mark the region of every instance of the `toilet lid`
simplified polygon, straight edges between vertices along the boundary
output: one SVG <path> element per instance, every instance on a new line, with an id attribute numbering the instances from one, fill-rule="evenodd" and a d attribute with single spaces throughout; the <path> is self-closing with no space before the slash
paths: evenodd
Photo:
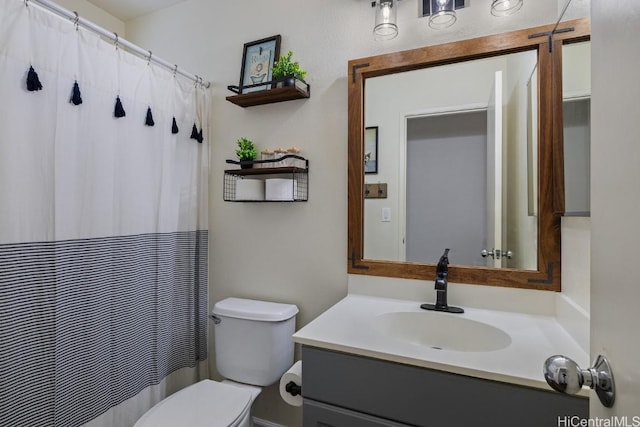
<path id="1" fill-rule="evenodd" d="M 174 427 L 178 426 L 201 427 L 224 427 L 235 426 L 250 407 L 252 402 L 252 396 L 250 391 L 232 385 L 224 384 L 210 380 L 204 380 L 181 390 L 158 403 L 152 408 L 136 423 L 134 427 Z"/>

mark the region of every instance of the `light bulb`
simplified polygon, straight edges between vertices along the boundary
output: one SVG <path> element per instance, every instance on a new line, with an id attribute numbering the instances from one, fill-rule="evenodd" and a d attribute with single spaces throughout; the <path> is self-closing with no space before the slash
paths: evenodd
<path id="1" fill-rule="evenodd" d="M 376 9 L 376 16 L 374 30 L 373 29 L 375 40 L 389 40 L 395 38 L 399 32 L 396 23 L 396 15 L 395 0 L 380 0 Z"/>
<path id="2" fill-rule="evenodd" d="M 431 5 L 431 14 L 429 18 L 429 26 L 435 29 L 441 29 L 446 28 L 454 24 L 457 18 L 453 4 L 453 0 L 432 0 Z"/>
<path id="3" fill-rule="evenodd" d="M 520 10 L 523 5 L 523 0 L 493 0 L 491 7 L 491 14 L 495 16 L 507 16 L 512 14 Z"/>
<path id="4" fill-rule="evenodd" d="M 382 18 L 385 23 L 388 23 L 390 18 L 391 12 L 392 3 L 390 2 L 385 2 L 381 3 L 381 8 Z"/>

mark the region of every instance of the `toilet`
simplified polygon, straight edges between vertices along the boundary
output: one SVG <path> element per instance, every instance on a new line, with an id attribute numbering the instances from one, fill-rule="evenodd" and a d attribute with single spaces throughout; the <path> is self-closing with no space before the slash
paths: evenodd
<path id="1" fill-rule="evenodd" d="M 293 363 L 294 345 L 291 337 L 295 331 L 295 316 L 299 309 L 294 305 L 237 298 L 227 298 L 215 304 L 212 310 L 215 325 L 214 330 L 217 371 L 227 379 L 221 382 L 204 380 L 183 389 L 159 402 L 141 417 L 134 427 L 247 427 L 251 426 L 251 406 L 263 387 L 275 383 Z"/>

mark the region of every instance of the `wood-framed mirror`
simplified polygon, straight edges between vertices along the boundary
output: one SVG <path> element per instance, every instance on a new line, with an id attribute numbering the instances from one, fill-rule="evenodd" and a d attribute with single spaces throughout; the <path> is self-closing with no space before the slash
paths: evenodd
<path id="1" fill-rule="evenodd" d="M 561 22 L 552 35 L 553 25 L 364 58 L 349 61 L 348 94 L 348 273 L 414 279 L 433 280 L 439 253 L 450 247 L 449 282 L 550 290 L 560 290 L 561 263 L 560 254 L 560 218 L 564 211 L 564 184 L 562 130 L 562 53 L 562 43 L 589 40 L 589 19 Z M 492 190 L 494 182 L 508 179 L 524 182 L 518 194 L 520 210 L 532 227 L 512 241 L 493 242 L 494 232 L 524 229 L 522 222 L 495 222 L 495 216 L 477 212 L 488 211 L 497 198 L 507 195 L 507 185 Z M 450 151 L 428 151 L 433 157 L 419 157 L 425 140 L 452 140 L 449 134 L 412 137 L 425 128 L 435 133 L 473 122 L 479 123 L 476 131 L 485 149 L 474 154 L 469 145 Z M 506 96 L 521 99 L 509 114 L 496 111 L 491 101 L 481 102 L 469 95 L 477 89 L 482 75 L 491 75 L 493 88 L 485 89 L 489 98 L 500 93 L 495 87 L 513 88 L 492 68 L 499 61 L 518 71 L 517 78 L 503 77 L 517 82 L 518 92 L 509 89 Z M 505 136 L 511 138 L 514 125 L 522 136 L 517 141 L 525 169 L 518 172 L 520 178 L 516 179 L 501 160 L 500 167 L 492 169 L 490 159 L 498 158 L 490 147 L 506 147 Z M 412 219 L 421 216 L 457 217 L 458 212 L 470 212 L 479 218 L 459 218 L 450 228 L 463 236 L 456 241 L 453 231 L 431 230 L 421 243 L 415 243 L 425 225 Z M 485 165 L 476 172 L 480 178 L 468 177 L 463 182 L 481 182 L 481 186 L 465 190 L 449 180 L 470 168 L 463 158 L 479 158 Z M 432 89 L 416 97 L 438 104 L 413 104 L 392 109 L 394 95 L 419 91 L 414 89 L 423 85 Z M 378 175 L 365 174 L 365 161 L 370 159 L 364 133 L 367 127 L 377 127 L 375 169 Z M 439 102 L 435 88 L 457 86 L 464 97 Z M 475 220 L 484 235 L 472 243 L 468 238 L 471 233 L 463 229 Z M 439 192 L 426 200 L 412 189 L 430 186 Z M 519 125 L 496 122 L 496 116 L 518 116 Z M 441 205 L 443 213 L 425 212 L 425 206 Z M 371 188 L 385 189 L 383 197 L 369 195 Z M 438 173 L 436 164 L 455 159 Z M 457 76 L 473 76 L 468 86 Z M 474 194 L 481 196 L 465 205 L 457 202 L 471 199 Z M 496 207 L 493 212 L 506 212 L 506 207 Z M 407 76 L 406 85 L 395 78 Z M 443 220 L 438 219 L 436 229 L 442 228 Z M 513 256 L 508 246 L 518 249 Z M 455 138 L 463 142 L 467 134 Z M 467 68 L 478 63 L 480 68 Z M 420 75 L 424 70 L 433 74 Z M 509 104 L 498 100 L 495 104 Z"/>

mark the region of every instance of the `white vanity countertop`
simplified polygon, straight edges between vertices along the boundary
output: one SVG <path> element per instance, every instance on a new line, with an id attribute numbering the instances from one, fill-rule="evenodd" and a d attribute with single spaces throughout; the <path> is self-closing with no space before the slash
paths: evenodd
<path id="1" fill-rule="evenodd" d="M 293 341 L 300 344 L 433 369 L 480 378 L 551 390 L 543 376 L 542 369 L 544 361 L 552 355 L 561 354 L 571 358 L 583 367 L 590 366 L 587 354 L 553 317 L 464 307 L 465 314 L 443 314 L 457 316 L 491 325 L 504 331 L 511 337 L 512 343 L 504 349 L 485 352 L 466 352 L 435 349 L 425 345 L 415 344 L 393 338 L 378 331 L 372 325 L 376 317 L 382 314 L 396 312 L 423 312 L 419 302 L 350 294 L 293 335 Z M 583 389 L 581 395 L 588 396 L 588 390 Z"/>

